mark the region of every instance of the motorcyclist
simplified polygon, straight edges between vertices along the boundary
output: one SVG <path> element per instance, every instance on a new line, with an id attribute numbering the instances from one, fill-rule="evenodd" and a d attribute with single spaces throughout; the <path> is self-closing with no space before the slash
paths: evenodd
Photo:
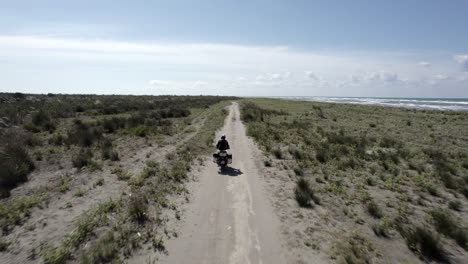
<path id="1" fill-rule="evenodd" d="M 218 141 L 216 146 L 218 150 L 223 151 L 230 149 L 230 147 L 225 135 L 222 135 L 220 140 Z"/>

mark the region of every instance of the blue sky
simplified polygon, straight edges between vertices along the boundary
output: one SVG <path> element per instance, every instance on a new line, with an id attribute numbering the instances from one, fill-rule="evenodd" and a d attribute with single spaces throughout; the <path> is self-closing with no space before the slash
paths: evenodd
<path id="1" fill-rule="evenodd" d="M 60 93 L 139 94 L 219 94 L 260 96 L 273 95 L 385 96 L 390 97 L 468 97 L 468 1 L 229 1 L 73 1 L 17 1 L 0 1 L 0 92 Z"/>

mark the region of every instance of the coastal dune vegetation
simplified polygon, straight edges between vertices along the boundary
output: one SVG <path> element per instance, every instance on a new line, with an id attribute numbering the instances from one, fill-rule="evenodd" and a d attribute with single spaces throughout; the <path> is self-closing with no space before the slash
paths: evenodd
<path id="1" fill-rule="evenodd" d="M 175 199 L 189 200 L 185 187 L 192 165 L 202 162 L 201 156 L 212 150 L 215 131 L 222 126 L 227 113 L 224 109 L 234 97 L 202 96 L 177 96 L 63 95 L 56 94 L 38 95 L 16 93 L 12 94 L 0 94 L 0 262 L 35 263 L 40 260 L 45 263 L 119 263 L 132 258 L 135 253 L 147 250 L 165 252 L 164 240 L 177 235 L 177 230 L 170 229 L 164 224 L 171 219 L 180 220 L 180 212 Z"/>
<path id="2" fill-rule="evenodd" d="M 246 124 L 248 133 L 258 144 L 264 154 L 265 171 L 269 177 L 276 178 L 281 182 L 275 193 L 279 196 L 284 192 L 286 197 L 298 201 L 294 207 L 285 199 L 279 200 L 279 210 L 285 211 L 283 219 L 287 227 L 300 222 L 304 235 L 299 237 L 306 249 L 335 260 L 339 263 L 376 263 L 388 261 L 394 263 L 428 261 L 462 263 L 468 259 L 468 199 L 468 112 L 420 110 L 373 106 L 292 101 L 273 99 L 245 99 L 242 103 L 242 119 Z M 316 230 L 313 234 L 306 231 L 310 229 Z M 330 227 L 329 221 L 337 223 Z"/>

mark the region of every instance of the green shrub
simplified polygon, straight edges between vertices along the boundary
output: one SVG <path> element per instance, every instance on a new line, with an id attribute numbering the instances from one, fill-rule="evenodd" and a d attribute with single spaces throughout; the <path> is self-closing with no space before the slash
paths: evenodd
<path id="1" fill-rule="evenodd" d="M 468 187 L 464 187 L 461 189 L 461 193 L 467 198 L 468 198 Z"/>
<path id="2" fill-rule="evenodd" d="M 43 258 L 44 264 L 65 264 L 69 258 L 71 254 L 67 248 L 63 247 L 55 247 L 57 248 L 52 248 L 43 253 Z"/>
<path id="3" fill-rule="evenodd" d="M 139 126 L 137 127 L 136 127 L 131 130 L 131 134 L 132 134 L 139 137 L 145 137 L 151 134 L 151 131 L 149 127 L 145 126 Z"/>
<path id="4" fill-rule="evenodd" d="M 83 254 L 81 259 L 81 263 L 86 264 L 109 263 L 115 263 L 111 262 L 117 258 L 118 258 L 118 253 L 120 248 L 117 239 L 112 231 L 109 231 L 103 235 L 98 241 L 91 245 L 87 251 Z"/>
<path id="5" fill-rule="evenodd" d="M 171 177 L 175 180 L 181 182 L 187 178 L 187 174 L 189 166 L 187 163 L 180 161 L 173 163 L 171 167 Z"/>
<path id="6" fill-rule="evenodd" d="M 1 238 L 0 240 L 0 252 L 3 252 L 7 250 L 10 244 L 10 242 L 4 242 Z"/>
<path id="7" fill-rule="evenodd" d="M 48 143 L 50 144 L 59 146 L 64 144 L 65 142 L 65 138 L 62 134 L 58 133 L 59 134 L 54 134 L 50 139 L 49 137 Z"/>
<path id="8" fill-rule="evenodd" d="M 304 172 L 302 168 L 298 167 L 295 167 L 294 169 L 294 173 L 298 176 L 304 176 Z"/>
<path id="9" fill-rule="evenodd" d="M 467 234 L 465 230 L 458 225 L 459 221 L 455 221 L 454 216 L 448 211 L 440 208 L 439 209 L 435 209 L 430 212 L 430 214 L 433 220 L 433 223 L 437 231 L 442 234 L 455 239 L 458 244 L 463 248 L 468 249 L 467 243 L 468 239 Z"/>
<path id="10" fill-rule="evenodd" d="M 403 145 L 404 144 L 400 141 L 387 135 L 387 136 L 382 137 L 381 141 L 379 145 L 383 148 L 401 148 Z"/>
<path id="11" fill-rule="evenodd" d="M 278 159 L 283 159 L 284 157 L 283 151 L 282 151 L 280 147 L 276 147 L 272 149 L 272 154 Z"/>
<path id="12" fill-rule="evenodd" d="M 76 154 L 72 155 L 72 163 L 73 167 L 80 168 L 84 167 L 90 164 L 92 156 L 93 156 L 91 150 L 87 149 L 82 149 Z"/>
<path id="13" fill-rule="evenodd" d="M 365 178 L 365 183 L 370 186 L 375 186 L 376 184 L 375 179 L 371 176 L 369 176 Z"/>
<path id="14" fill-rule="evenodd" d="M 387 238 L 390 237 L 390 232 L 391 224 L 388 220 L 388 219 L 384 217 L 383 219 L 379 221 L 379 223 L 372 225 L 372 229 L 376 236 Z"/>
<path id="15" fill-rule="evenodd" d="M 317 161 L 322 162 L 320 163 L 325 163 L 329 160 L 330 152 L 328 147 L 318 147 L 316 150 L 316 154 L 315 156 Z"/>
<path id="16" fill-rule="evenodd" d="M 453 218 L 453 216 L 447 211 L 441 208 L 437 209 L 435 209 L 431 211 L 430 215 L 431 215 L 434 222 L 433 221 L 435 227 L 438 232 L 443 234 L 447 236 L 450 236 L 458 230 L 458 228 L 457 224 Z"/>
<path id="17" fill-rule="evenodd" d="M 131 219 L 138 222 L 138 223 L 142 223 L 146 221 L 147 217 L 147 212 L 148 208 L 147 199 L 145 195 L 137 193 L 135 193 L 130 199 L 128 206 L 128 214 Z"/>
<path id="18" fill-rule="evenodd" d="M 120 160 L 119 153 L 117 151 L 113 150 L 110 153 L 110 160 L 112 161 L 116 161 Z"/>
<path id="19" fill-rule="evenodd" d="M 85 108 L 83 106 L 79 105 L 75 107 L 75 111 L 78 112 L 84 112 L 85 110 Z"/>
<path id="20" fill-rule="evenodd" d="M 321 107 L 317 106 L 314 105 L 313 108 L 316 112 L 317 116 L 321 118 L 322 119 L 326 119 L 326 118 Z"/>
<path id="21" fill-rule="evenodd" d="M 118 180 L 122 180 L 126 181 L 130 179 L 132 177 L 130 173 L 119 168 L 115 168 L 110 172 L 117 175 Z"/>
<path id="22" fill-rule="evenodd" d="M 117 161 L 119 160 L 119 156 L 118 152 L 117 152 L 111 148 L 106 148 L 108 147 L 101 149 L 101 156 L 103 160 L 107 160 L 110 159 L 112 161 Z"/>
<path id="23" fill-rule="evenodd" d="M 251 102 L 246 102 L 241 105 L 241 119 L 245 122 L 263 122 L 271 116 L 280 115 L 286 115 L 286 113 L 281 111 L 271 110 L 262 108 L 255 104 Z"/>
<path id="24" fill-rule="evenodd" d="M 32 114 L 32 125 L 33 125 L 46 131 L 51 131 L 51 132 L 55 130 L 55 125 L 52 121 L 49 115 L 45 111 L 41 110 L 40 110 L 39 111 Z"/>
<path id="25" fill-rule="evenodd" d="M 372 253 L 375 249 L 373 247 L 371 242 L 363 236 L 356 232 L 352 232 L 352 234 L 344 238 L 336 245 L 334 253 L 339 257 L 337 263 L 358 264 L 364 264 L 373 263 Z"/>
<path id="26" fill-rule="evenodd" d="M 288 150 L 291 155 L 297 160 L 303 160 L 305 156 L 304 152 L 299 149 L 296 147 L 294 147 L 290 146 Z"/>
<path id="27" fill-rule="evenodd" d="M 264 166 L 267 167 L 272 167 L 272 161 L 270 160 L 265 160 L 264 162 Z"/>
<path id="28" fill-rule="evenodd" d="M 146 179 L 150 177 L 156 176 L 156 175 L 158 171 L 159 170 L 155 167 L 145 167 L 141 173 L 140 176 L 141 177 L 144 179 Z"/>
<path id="29" fill-rule="evenodd" d="M 124 128 L 128 119 L 120 117 L 113 117 L 109 119 L 106 119 L 102 120 L 102 126 L 105 132 L 109 133 L 113 133 L 119 129 Z"/>
<path id="30" fill-rule="evenodd" d="M 449 208 L 456 211 L 461 211 L 462 209 L 462 203 L 458 200 L 454 200 L 456 201 L 450 201 L 448 205 Z"/>
<path id="31" fill-rule="evenodd" d="M 99 128 L 93 127 L 93 128 L 88 124 L 83 123 L 79 122 L 76 122 L 74 126 L 68 132 L 67 143 L 69 144 L 73 144 L 85 147 L 88 147 L 94 144 L 94 143 L 102 138 L 102 132 Z"/>
<path id="32" fill-rule="evenodd" d="M 383 214 L 381 209 L 375 201 L 371 200 L 368 203 L 367 201 L 366 207 L 367 211 L 372 217 L 377 218 L 382 218 Z"/>
<path id="33" fill-rule="evenodd" d="M 319 199 L 314 193 L 311 187 L 309 182 L 303 178 L 301 178 L 297 181 L 295 191 L 295 197 L 298 203 L 301 207 L 310 207 L 312 206 L 312 202 L 313 200 L 315 204 L 320 204 L 320 200 Z"/>
<path id="34" fill-rule="evenodd" d="M 23 219 L 30 215 L 30 210 L 34 207 L 39 205 L 43 200 L 43 198 L 39 196 L 30 196 L 25 198 L 10 199 L 1 204 L 0 205 L 0 229 L 4 235 L 8 234 L 12 230 L 15 225 L 20 225 L 24 222 Z"/>
<path id="35" fill-rule="evenodd" d="M 22 141 L 28 146 L 32 147 L 37 146 L 41 146 L 42 144 L 42 142 L 40 138 L 33 134 L 29 133 L 26 133 L 22 135 Z"/>
<path id="36" fill-rule="evenodd" d="M 428 227 L 416 226 L 418 227 L 402 230 L 402 235 L 405 239 L 408 246 L 411 250 L 430 260 L 435 260 L 443 262 L 447 262 L 447 253 L 443 248 L 439 237 L 434 234 Z"/>
<path id="37" fill-rule="evenodd" d="M 4 146 L 3 150 L 0 150 L 0 197 L 4 197 L 9 195 L 9 191 L 20 183 L 27 182 L 27 175 L 35 168 L 34 164 L 26 150 L 16 141 L 13 143 L 9 143 Z"/>

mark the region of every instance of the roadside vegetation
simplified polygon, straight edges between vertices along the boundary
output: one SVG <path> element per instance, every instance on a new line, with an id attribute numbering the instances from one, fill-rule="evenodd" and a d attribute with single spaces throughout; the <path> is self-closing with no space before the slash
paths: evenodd
<path id="1" fill-rule="evenodd" d="M 3 253 L 0 257 L 17 258 L 19 262 L 36 262 L 39 258 L 45 263 L 63 263 L 74 262 L 87 263 L 120 262 L 129 257 L 136 251 L 146 249 L 149 244 L 154 250 L 164 252 L 164 239 L 174 234 L 167 231 L 163 225 L 167 220 L 162 211 L 172 211 L 176 219 L 180 218 L 180 213 L 174 203 L 169 201 L 169 196 L 187 196 L 187 191 L 184 186 L 194 160 L 212 148 L 214 132 L 222 126 L 227 112 L 224 108 L 229 104 L 230 97 L 145 96 L 47 95 L 30 95 L 0 94 L 0 196 L 0 225 L 1 229 L 0 248 Z M 38 235 L 35 243 L 16 241 L 29 232 L 35 233 L 53 224 L 54 218 L 35 219 L 30 216 L 39 215 L 44 210 L 53 215 L 61 210 L 67 210 L 71 216 L 59 220 L 59 229 L 63 232 Z M 189 140 L 195 144 L 182 144 Z"/>
<path id="2" fill-rule="evenodd" d="M 259 144 L 265 155 L 264 166 L 271 175 L 285 175 L 280 179 L 288 184 L 291 198 L 295 199 L 303 214 L 311 216 L 302 218 L 306 226 L 318 221 L 324 231 L 317 231 L 313 238 L 324 237 L 319 251 L 329 255 L 340 263 L 364 263 L 429 261 L 461 263 L 468 258 L 467 240 L 468 216 L 466 209 L 468 196 L 468 113 L 418 110 L 339 104 L 333 104 L 266 99 L 245 99 L 242 104 L 242 119 L 247 126 L 248 134 Z M 397 244 L 406 245 L 407 252 L 394 252 Z M 334 226 L 327 225 L 328 218 L 341 224 Z M 342 235 L 347 233 L 349 237 L 342 239 Z M 311 236 L 305 241 L 314 241 Z M 317 213 L 323 217 L 317 219 Z"/>

